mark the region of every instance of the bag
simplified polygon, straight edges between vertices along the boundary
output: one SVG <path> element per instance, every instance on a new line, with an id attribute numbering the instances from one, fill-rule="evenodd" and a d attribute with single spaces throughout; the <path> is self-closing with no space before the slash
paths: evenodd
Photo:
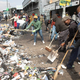
<path id="1" fill-rule="evenodd" d="M 21 27 L 21 29 L 26 29 L 27 23 L 25 22 Z"/>
<path id="2" fill-rule="evenodd" d="M 18 22 L 14 21 L 14 27 L 17 27 L 17 23 Z"/>

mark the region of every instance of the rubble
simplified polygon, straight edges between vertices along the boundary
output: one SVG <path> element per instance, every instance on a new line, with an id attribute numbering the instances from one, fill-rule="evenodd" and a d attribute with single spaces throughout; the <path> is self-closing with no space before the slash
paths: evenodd
<path id="1" fill-rule="evenodd" d="M 0 43 L 1 41 L 0 46 L 0 80 L 52 80 L 54 73 L 56 70 L 54 67 L 43 68 L 37 67 L 39 68 L 35 67 L 32 67 L 30 64 L 34 63 L 33 62 L 29 60 L 32 58 L 40 58 L 45 56 L 44 54 L 40 55 L 37 55 L 36 57 L 36 55 L 32 57 L 31 55 L 29 56 L 26 55 L 28 54 L 23 52 L 25 51 L 20 49 L 23 47 L 21 45 L 17 45 L 12 39 L 14 37 L 14 38 L 17 36 L 13 35 L 15 36 L 12 35 L 8 33 L 10 33 L 9 31 L 9 27 L 8 23 L 7 25 L 3 24 L 5 25 L 0 25 Z M 59 71 L 59 74 L 63 75 L 63 71 Z M 5 29 L 6 31 L 6 32 L 4 35 L 3 33 Z M 44 62 L 40 63 L 44 65 Z M 43 48 L 39 49 L 42 50 L 43 50 Z"/>

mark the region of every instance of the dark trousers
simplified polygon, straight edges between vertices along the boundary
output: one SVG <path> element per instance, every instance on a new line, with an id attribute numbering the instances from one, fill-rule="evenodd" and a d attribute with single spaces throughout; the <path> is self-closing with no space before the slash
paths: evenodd
<path id="1" fill-rule="evenodd" d="M 73 64 L 77 57 L 79 48 L 75 48 L 77 49 L 73 49 L 71 53 L 70 58 L 68 62 L 67 67 L 69 69 L 71 69 Z"/>
<path id="2" fill-rule="evenodd" d="M 13 27 L 16 29 L 17 29 L 17 27 Z"/>
<path id="3" fill-rule="evenodd" d="M 49 30 L 51 29 L 47 26 L 50 24 L 46 23 L 45 26 L 46 24 L 46 30 L 47 32 L 49 28 Z"/>

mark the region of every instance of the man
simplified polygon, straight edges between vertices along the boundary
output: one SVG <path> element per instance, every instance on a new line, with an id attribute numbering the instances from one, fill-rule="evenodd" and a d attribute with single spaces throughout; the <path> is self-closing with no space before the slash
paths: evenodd
<path id="1" fill-rule="evenodd" d="M 54 14 L 53 16 L 53 20 L 55 23 L 55 25 L 54 25 L 57 36 L 59 35 L 59 46 L 64 40 L 65 42 L 66 36 L 65 38 L 66 33 L 65 33 L 68 28 L 64 23 L 61 18 L 58 18 L 57 14 Z M 65 52 L 65 48 L 60 48 L 59 51 L 61 52 Z M 54 36 L 54 35 L 53 34 L 53 36 Z"/>
<path id="2" fill-rule="evenodd" d="M 40 17 L 41 25 L 42 25 L 44 21 L 44 19 L 42 13 Z"/>
<path id="3" fill-rule="evenodd" d="M 75 11 L 72 17 L 72 19 L 76 21 L 77 18 L 76 13 Z"/>
<path id="4" fill-rule="evenodd" d="M 80 26 L 80 4 L 77 9 L 78 15 L 78 22 L 79 22 L 78 26 Z M 80 60 L 80 48 L 79 46 L 78 56 L 79 62 Z M 79 32 L 80 31 L 80 27 L 78 27 Z M 80 39 L 79 42 L 78 44 L 80 44 Z"/>
<path id="5" fill-rule="evenodd" d="M 64 23 L 65 22 L 62 22 L 61 18 L 57 18 L 59 17 L 55 14 L 53 16 L 53 20 L 55 23 L 56 31 L 57 33 L 65 30 L 68 28 Z"/>
<path id="6" fill-rule="evenodd" d="M 52 23 L 51 22 L 50 20 L 45 20 L 46 30 L 47 32 L 49 29 L 48 25 Z"/>
<path id="7" fill-rule="evenodd" d="M 1 21 L 1 14 L 0 16 L 0 23 Z"/>
<path id="8" fill-rule="evenodd" d="M 29 25 L 26 29 L 30 28 L 33 24 L 34 28 L 34 31 L 33 29 L 34 35 L 34 45 L 36 45 L 36 41 L 37 33 L 38 31 L 42 39 L 42 42 L 45 43 L 43 37 L 42 32 L 41 23 L 42 22 L 38 21 L 38 18 L 35 14 L 34 19 Z"/>
<path id="9" fill-rule="evenodd" d="M 31 17 L 30 15 L 30 24 L 34 19 L 34 17 L 35 13 L 32 13 Z M 34 30 L 34 26 L 32 24 L 32 30 Z M 34 34 L 34 32 L 32 32 L 31 36 L 35 35 Z"/>
<path id="10" fill-rule="evenodd" d="M 61 44 L 62 47 L 70 41 L 72 40 L 77 30 L 77 23 L 71 19 L 70 20 L 69 16 L 67 16 L 63 18 L 64 23 L 68 25 L 69 26 L 68 30 L 69 28 L 69 33 L 68 37 L 65 42 Z M 67 69 L 72 69 L 73 64 L 75 60 L 76 59 L 78 54 L 78 50 L 79 48 L 77 44 L 75 44 L 75 45 L 68 48 L 69 49 L 74 48 L 71 53 L 69 61 L 67 65 Z M 79 42 L 78 39 L 79 39 L 78 34 L 75 40 Z"/>
<path id="11" fill-rule="evenodd" d="M 54 27 L 55 23 L 52 19 L 51 26 L 50 34 L 51 40 L 52 40 L 54 36 L 55 32 L 55 25 Z"/>
<path id="12" fill-rule="evenodd" d="M 69 38 L 66 39 L 65 43 L 69 42 L 71 39 L 72 41 L 72 39 L 74 36 L 77 30 L 77 23 L 73 20 L 69 17 L 71 16 L 68 16 L 64 17 L 62 21 L 68 26 L 69 32 Z"/>
<path id="13" fill-rule="evenodd" d="M 5 18 L 7 24 L 7 14 L 5 17 Z"/>

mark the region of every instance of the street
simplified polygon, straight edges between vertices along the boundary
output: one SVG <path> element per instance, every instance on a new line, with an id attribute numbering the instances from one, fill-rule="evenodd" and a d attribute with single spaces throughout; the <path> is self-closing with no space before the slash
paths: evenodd
<path id="1" fill-rule="evenodd" d="M 0 80 L 80 80 L 80 0 L 0 0 Z"/>
<path id="2" fill-rule="evenodd" d="M 60 63 L 65 53 L 59 52 L 58 53 L 59 55 L 57 59 L 52 63 L 47 59 L 47 56 L 51 53 L 46 50 L 45 49 L 46 46 L 48 46 L 51 40 L 49 38 L 49 32 L 46 32 L 45 29 L 46 28 L 44 23 L 42 27 L 43 33 L 43 35 L 45 43 L 44 45 L 41 41 L 41 40 L 40 36 L 37 36 L 37 44 L 35 47 L 33 44 L 34 40 L 34 36 L 33 35 L 32 37 L 30 32 L 26 32 L 23 36 L 22 34 L 19 39 L 15 39 L 13 40 L 17 43 L 15 44 L 22 45 L 23 46 L 22 51 L 23 53 L 27 53 L 27 55 L 30 59 L 31 62 L 32 60 L 32 64 L 30 64 L 30 66 L 35 67 L 39 67 L 44 68 L 49 67 L 53 67 L 57 68 L 57 67 Z M 63 75 L 58 75 L 58 78 L 55 80 L 80 80 L 80 76 L 79 71 L 80 73 L 80 67 L 79 69 L 80 66 L 76 60 L 74 64 L 75 68 L 70 70 L 68 69 L 60 69 L 63 70 Z M 52 45 L 53 45 L 53 50 L 56 50 L 59 46 L 58 45 L 58 41 L 54 41 Z M 70 53 L 70 51 L 66 57 L 65 62 L 64 60 L 63 64 L 66 65 L 69 59 Z M 11 21 L 9 21 L 8 22 L 11 26 Z M 5 23 L 5 21 L 0 23 L 3 23 L 1 24 Z"/>

